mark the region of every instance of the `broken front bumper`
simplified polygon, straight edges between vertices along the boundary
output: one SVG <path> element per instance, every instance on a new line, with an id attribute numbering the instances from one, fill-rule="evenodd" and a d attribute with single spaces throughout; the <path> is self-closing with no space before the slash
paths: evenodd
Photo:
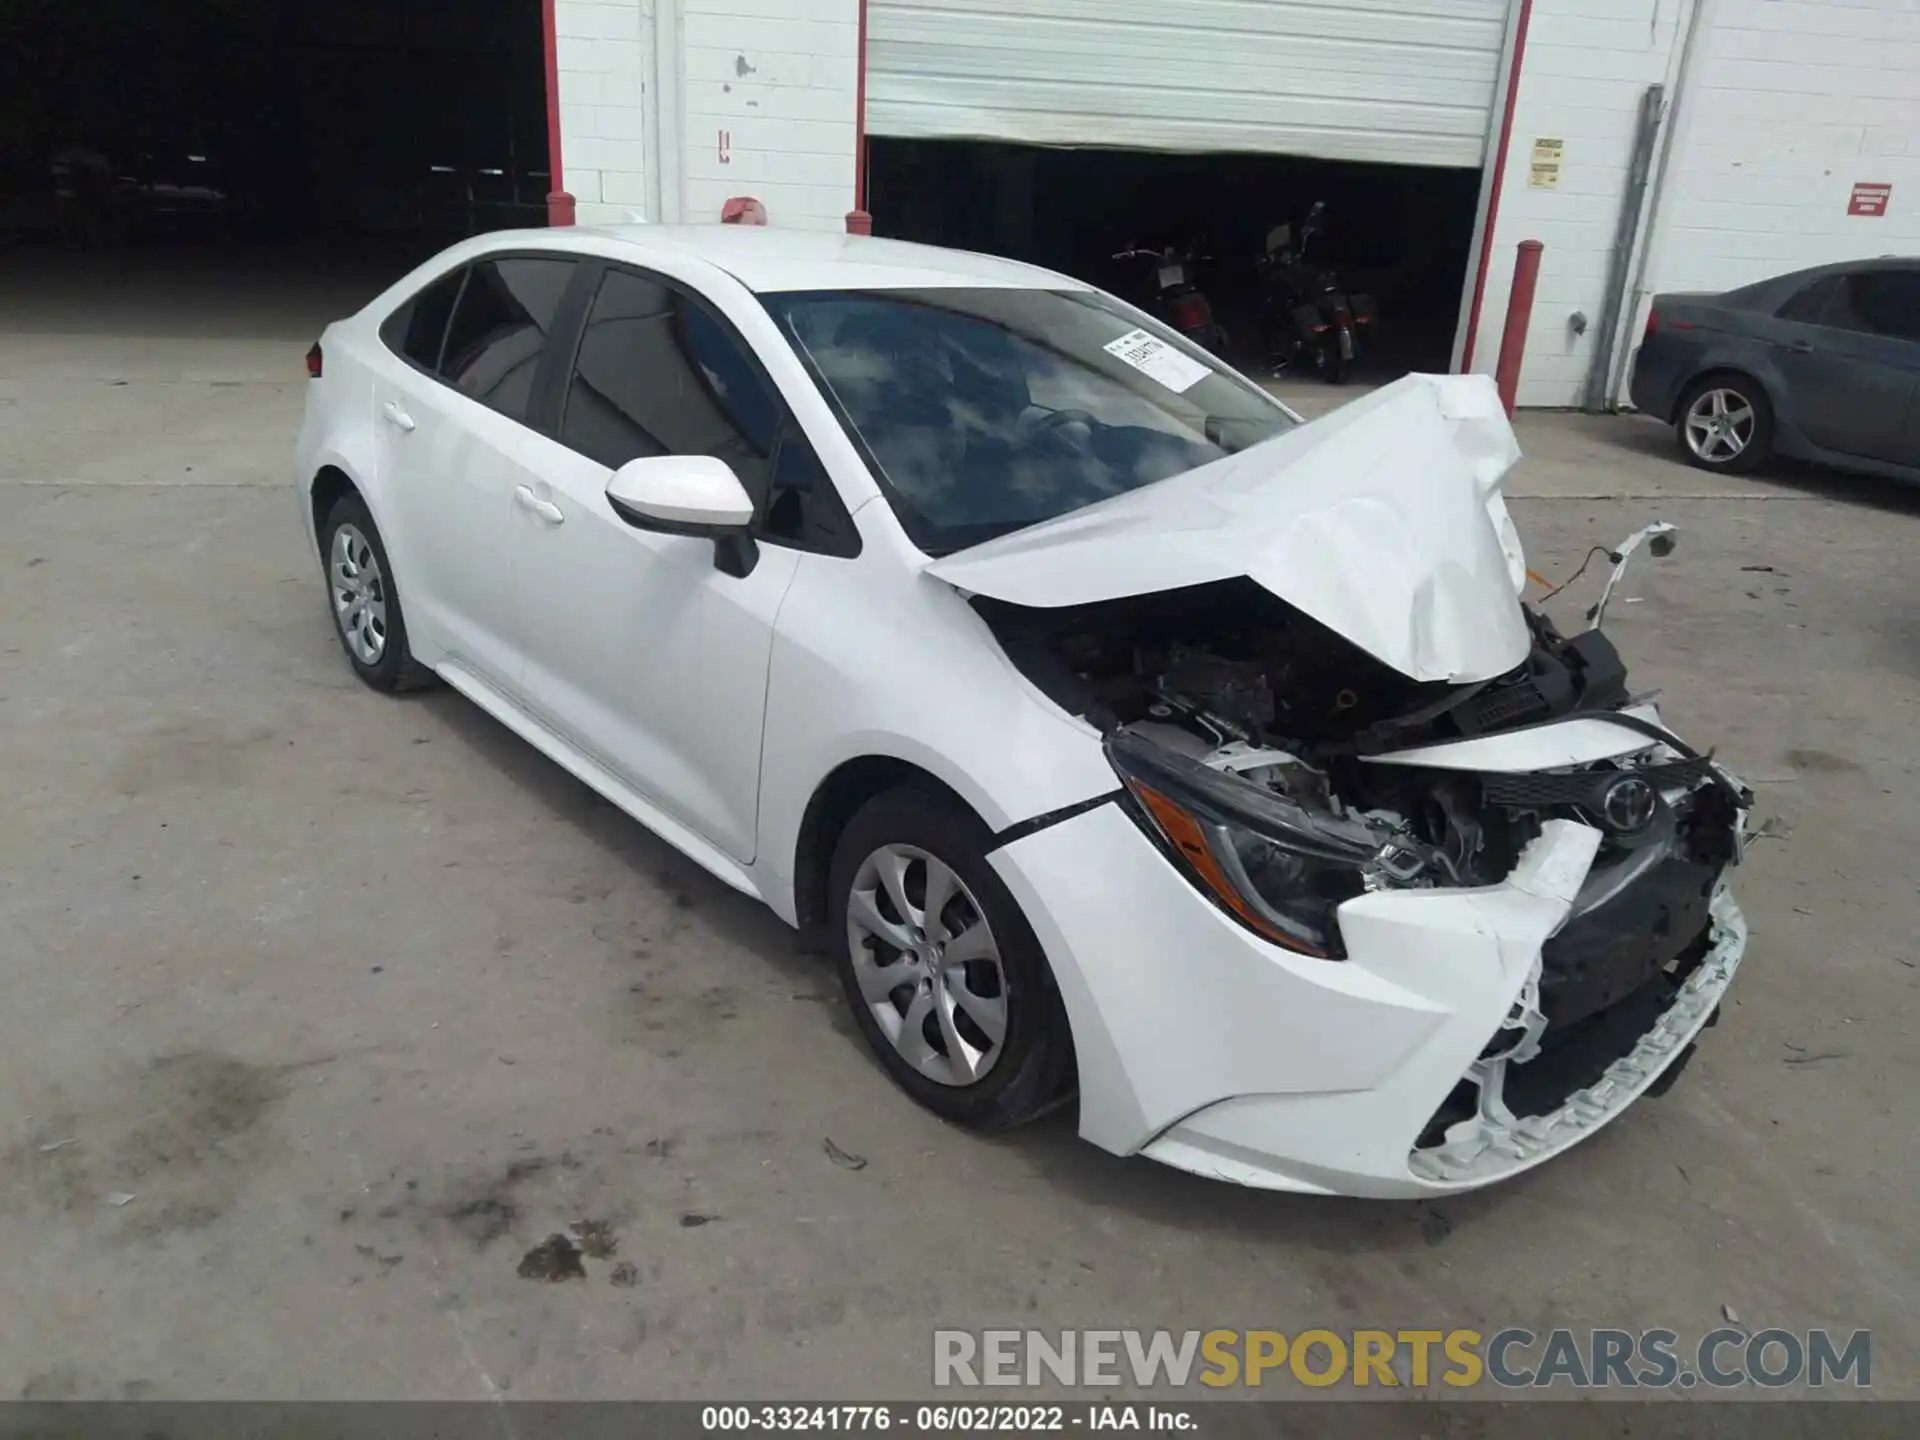
<path id="1" fill-rule="evenodd" d="M 1082 1136 L 1120 1154 L 1140 1153 L 1195 1173 L 1271 1189 L 1404 1198 L 1471 1189 L 1528 1169 L 1591 1134 L 1651 1086 L 1711 1017 L 1744 952 L 1745 925 L 1728 891 L 1716 894 L 1705 950 L 1664 1009 L 1598 1080 L 1581 1086 L 1548 1112 L 1522 1118 L 1505 1101 L 1508 1076 L 1532 1059 L 1545 1023 L 1537 1022 L 1542 945 L 1564 924 L 1597 853 L 1599 832 L 1573 821 L 1551 821 L 1502 884 L 1471 889 L 1379 890 L 1345 903 L 1339 914 L 1347 961 L 1314 960 L 1263 942 L 1208 902 L 1160 855 L 1119 807 L 1109 804 L 1017 841 L 992 857 L 1045 947 L 1070 1016 L 1080 1073 Z M 1471 1112 L 1434 1135 L 1433 1123 L 1466 1083 L 1476 1098 Z"/>

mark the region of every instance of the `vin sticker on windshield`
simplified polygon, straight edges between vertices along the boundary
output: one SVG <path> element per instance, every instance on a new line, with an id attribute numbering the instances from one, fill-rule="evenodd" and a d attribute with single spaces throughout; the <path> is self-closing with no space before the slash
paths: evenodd
<path id="1" fill-rule="evenodd" d="M 1134 329 L 1103 347 L 1107 352 L 1175 393 L 1183 393 L 1210 373 L 1208 368 L 1140 329 Z"/>

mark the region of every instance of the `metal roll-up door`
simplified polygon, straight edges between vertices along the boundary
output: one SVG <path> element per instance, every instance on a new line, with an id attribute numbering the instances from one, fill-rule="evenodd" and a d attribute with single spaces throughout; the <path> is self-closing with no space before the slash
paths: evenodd
<path id="1" fill-rule="evenodd" d="M 1508 0 L 869 0 L 867 132 L 872 135 L 1190 152 L 1255 152 L 1369 162 L 1475 167 L 1482 163 L 1508 11 Z"/>

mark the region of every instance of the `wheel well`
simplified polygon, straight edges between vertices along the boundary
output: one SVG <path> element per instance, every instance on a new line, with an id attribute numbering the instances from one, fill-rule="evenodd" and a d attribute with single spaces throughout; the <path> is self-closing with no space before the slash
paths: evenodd
<path id="1" fill-rule="evenodd" d="M 1751 386 L 1771 411 L 1771 397 L 1763 381 L 1751 373 L 1733 366 L 1721 366 L 1700 372 L 1686 383 L 1677 393 L 1668 423 L 1677 425 L 1686 406 L 1697 392 L 1709 382 L 1722 379 L 1743 381 Z"/>
<path id="2" fill-rule="evenodd" d="M 321 469 L 315 477 L 310 488 L 310 500 L 316 545 L 321 544 L 324 523 L 335 504 L 348 495 L 357 495 L 358 491 L 348 476 L 336 467 L 328 466 Z"/>
<path id="3" fill-rule="evenodd" d="M 923 789 L 971 814 L 971 807 L 949 786 L 924 769 L 895 757 L 867 756 L 842 763 L 819 785 L 805 809 L 796 844 L 794 876 L 794 895 L 797 923 L 803 932 L 813 931 L 825 922 L 829 907 L 828 882 L 833 850 L 848 821 L 869 799 L 890 789 L 906 785 Z"/>

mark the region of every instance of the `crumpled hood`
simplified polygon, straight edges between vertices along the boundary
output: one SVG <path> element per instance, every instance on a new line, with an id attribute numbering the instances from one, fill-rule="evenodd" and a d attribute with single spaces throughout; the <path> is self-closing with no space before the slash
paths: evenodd
<path id="1" fill-rule="evenodd" d="M 1520 452 L 1489 377 L 1411 375 L 1319 419 L 1234 456 L 934 561 L 926 571 L 968 593 L 1037 608 L 1054 609 L 1245 576 L 1414 680 L 1468 682 L 1499 676 L 1525 660 L 1532 641 L 1517 598 L 1526 581 L 1524 558 L 1499 486 Z"/>

